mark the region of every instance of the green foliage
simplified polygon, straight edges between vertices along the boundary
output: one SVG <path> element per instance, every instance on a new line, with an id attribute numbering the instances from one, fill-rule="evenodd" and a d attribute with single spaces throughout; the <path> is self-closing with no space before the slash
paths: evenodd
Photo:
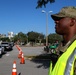
<path id="1" fill-rule="evenodd" d="M 57 39 L 59 42 L 62 41 L 62 37 L 59 35 L 55 33 L 51 34 L 49 34 L 48 39 L 49 39 L 49 43 L 54 43 Z"/>
<path id="2" fill-rule="evenodd" d="M 21 32 L 19 32 L 18 35 L 18 39 L 22 42 L 26 41 L 27 39 L 27 38 L 26 34 L 25 34 Z"/>
<path id="3" fill-rule="evenodd" d="M 32 42 L 36 42 L 41 39 L 44 39 L 44 35 L 43 34 L 31 31 L 32 32 L 28 32 L 27 34 L 28 38 L 28 40 Z"/>
<path id="4" fill-rule="evenodd" d="M 15 42 L 19 40 L 19 42 L 27 42 L 27 35 L 24 33 L 20 32 L 16 35 L 15 35 L 13 39 L 14 39 L 14 43 Z"/>
<path id="5" fill-rule="evenodd" d="M 2 37 L 4 38 L 0 38 L 0 40 L 4 41 L 5 43 L 5 41 L 8 42 L 11 40 L 7 37 Z"/>
<path id="6" fill-rule="evenodd" d="M 36 32 L 32 31 L 30 32 L 27 33 L 27 34 L 20 32 L 19 31 L 18 35 L 15 35 L 13 39 L 14 41 L 15 42 L 20 41 L 18 42 L 23 42 L 27 43 L 28 40 L 28 42 L 41 43 L 46 43 L 46 39 L 44 37 L 46 36 L 41 33 Z M 55 33 L 51 33 L 53 34 L 49 34 L 48 37 L 48 42 L 50 43 L 54 43 L 57 39 L 60 43 L 62 41 L 62 37 L 59 35 Z"/>
<path id="7" fill-rule="evenodd" d="M 37 5 L 36 10 L 38 8 L 42 8 L 42 6 L 46 7 L 46 5 L 48 2 L 53 3 L 56 1 L 54 0 L 39 0 L 37 1 Z"/>
<path id="8" fill-rule="evenodd" d="M 13 39 L 15 43 L 18 39 L 18 35 L 15 35 L 13 38 Z"/>

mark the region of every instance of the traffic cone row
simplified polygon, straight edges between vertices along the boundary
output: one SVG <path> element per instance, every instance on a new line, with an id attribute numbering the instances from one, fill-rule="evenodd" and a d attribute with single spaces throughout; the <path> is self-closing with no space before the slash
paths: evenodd
<path id="1" fill-rule="evenodd" d="M 21 48 L 17 45 L 16 44 L 17 49 L 19 49 L 18 59 L 19 58 L 21 58 L 20 64 L 25 64 L 24 54 L 23 53 Z"/>
<path id="2" fill-rule="evenodd" d="M 16 47 L 19 51 L 18 58 L 21 58 L 22 54 L 22 50 L 17 44 Z"/>
<path id="3" fill-rule="evenodd" d="M 16 46 L 16 47 L 20 52 L 21 48 L 17 45 Z"/>
<path id="4" fill-rule="evenodd" d="M 23 53 L 21 49 L 17 44 L 16 46 L 19 51 L 18 58 L 21 58 L 20 64 L 25 64 L 24 54 Z M 16 62 L 15 60 L 13 63 L 12 75 L 17 75 Z"/>

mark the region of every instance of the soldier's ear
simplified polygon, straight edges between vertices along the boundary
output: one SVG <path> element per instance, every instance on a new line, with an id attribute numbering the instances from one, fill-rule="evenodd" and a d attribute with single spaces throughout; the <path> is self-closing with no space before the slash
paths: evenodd
<path id="1" fill-rule="evenodd" d="M 72 17 L 70 26 L 73 26 L 75 24 L 76 20 L 73 18 Z"/>

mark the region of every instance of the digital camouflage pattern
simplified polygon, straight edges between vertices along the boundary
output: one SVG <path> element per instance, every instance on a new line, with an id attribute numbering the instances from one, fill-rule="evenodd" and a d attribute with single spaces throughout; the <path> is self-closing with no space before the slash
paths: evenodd
<path id="1" fill-rule="evenodd" d="M 66 17 L 75 18 L 76 20 L 76 7 L 72 6 L 68 6 L 70 7 L 63 7 L 59 13 L 51 15 L 51 16 L 53 19 L 58 18 Z"/>

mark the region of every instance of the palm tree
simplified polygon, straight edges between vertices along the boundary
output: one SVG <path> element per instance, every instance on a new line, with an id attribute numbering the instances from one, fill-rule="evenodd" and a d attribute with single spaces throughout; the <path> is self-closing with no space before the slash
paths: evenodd
<path id="1" fill-rule="evenodd" d="M 42 6 L 46 7 L 46 5 L 48 2 L 53 3 L 56 1 L 54 0 L 38 0 L 37 3 L 36 9 L 39 8 L 43 7 Z"/>

